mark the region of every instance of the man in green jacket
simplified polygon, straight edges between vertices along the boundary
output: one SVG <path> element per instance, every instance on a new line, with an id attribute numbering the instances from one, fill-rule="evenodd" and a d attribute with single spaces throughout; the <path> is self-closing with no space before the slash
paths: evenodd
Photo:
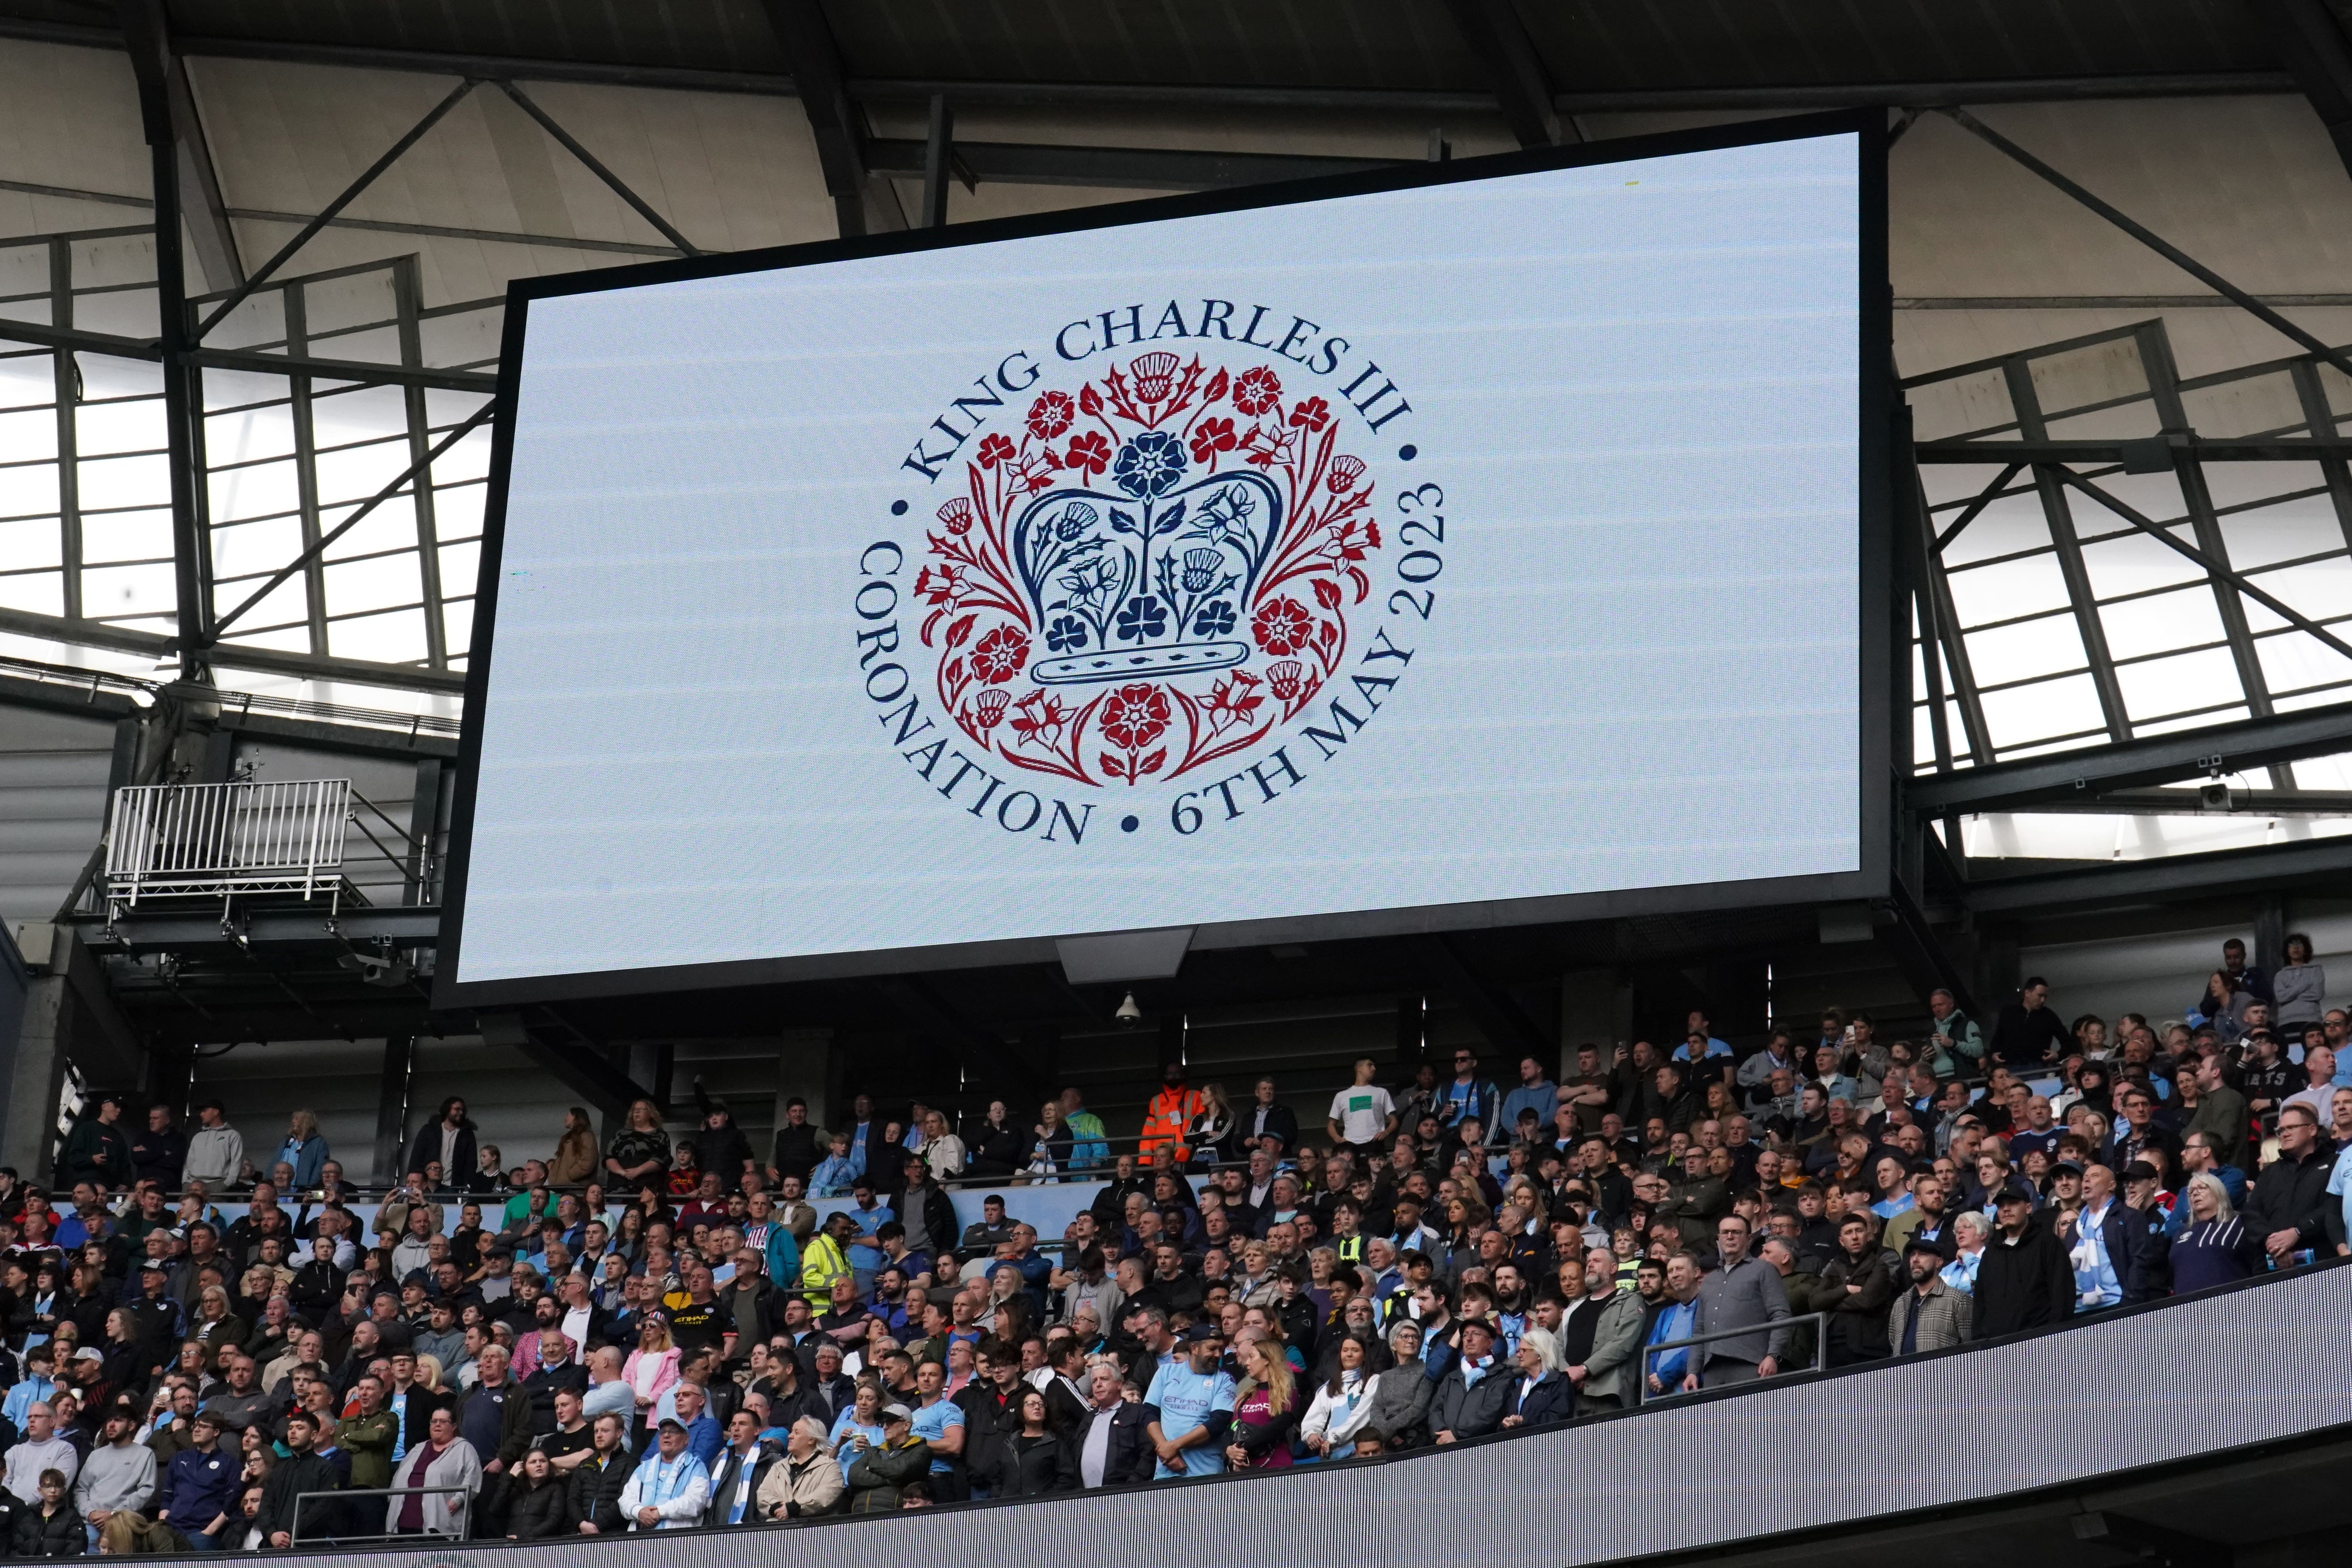
<path id="1" fill-rule="evenodd" d="M 2220 1056 L 2208 1056 L 2197 1064 L 2195 1079 L 2200 1097 L 2198 1106 L 2182 1134 L 2204 1132 L 2222 1164 L 2243 1165 L 2251 1111 L 2245 1096 L 2224 1081 Z"/>
<path id="2" fill-rule="evenodd" d="M 394 1450 L 398 1432 L 398 1419 L 385 1406 L 382 1381 L 371 1374 L 362 1378 L 356 1385 L 360 1413 L 339 1422 L 335 1431 L 336 1445 L 350 1456 L 352 1470 L 351 1486 L 362 1489 L 384 1489 L 391 1485 Z"/>
<path id="3" fill-rule="evenodd" d="M 103 1189 L 124 1190 L 135 1180 L 133 1154 L 127 1135 L 120 1129 L 121 1102 L 114 1095 L 103 1095 L 89 1113 L 77 1120 L 58 1155 L 57 1169 L 59 1183 L 68 1186 L 86 1182 Z"/>

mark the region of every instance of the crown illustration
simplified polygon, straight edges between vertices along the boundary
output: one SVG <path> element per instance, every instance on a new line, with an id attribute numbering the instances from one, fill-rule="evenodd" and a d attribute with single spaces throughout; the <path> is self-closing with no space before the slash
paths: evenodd
<path id="1" fill-rule="evenodd" d="M 1014 521 L 1011 551 L 1046 653 L 1027 672 L 1039 684 L 1077 684 L 1194 673 L 1238 666 L 1250 657 L 1250 643 L 1232 638 L 1281 531 L 1283 501 L 1278 489 L 1256 472 L 1237 471 L 1188 479 L 1183 442 L 1166 431 L 1144 431 L 1123 445 L 1110 465 L 1110 489 L 1057 488 L 1033 499 Z"/>

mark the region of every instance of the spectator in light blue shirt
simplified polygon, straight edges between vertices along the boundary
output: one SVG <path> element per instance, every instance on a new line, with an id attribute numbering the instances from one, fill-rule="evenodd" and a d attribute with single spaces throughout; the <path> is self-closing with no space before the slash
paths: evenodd
<path id="1" fill-rule="evenodd" d="M 1163 1365 L 1153 1376 L 1143 1401 L 1160 1411 L 1160 1419 L 1146 1426 L 1160 1456 L 1155 1470 L 1155 1479 L 1223 1473 L 1227 1467 L 1223 1443 L 1237 1402 L 1234 1380 L 1219 1367 L 1223 1341 L 1214 1324 L 1202 1323 L 1189 1331 L 1185 1346 L 1186 1359 Z"/>
<path id="2" fill-rule="evenodd" d="M 4 1401 L 0 1401 L 0 1413 L 17 1434 L 25 1433 L 26 1414 L 33 1404 L 48 1402 L 57 1386 L 51 1376 L 54 1352 L 49 1344 L 42 1343 L 24 1352 L 27 1374 L 8 1390 Z"/>
<path id="3" fill-rule="evenodd" d="M 1958 1214 L 1953 1220 L 1953 1233 L 1958 1251 L 1955 1258 L 1941 1270 L 1941 1278 L 1947 1288 L 1972 1296 L 1986 1242 L 1991 1232 L 1992 1223 L 1975 1210 Z"/>
<path id="4" fill-rule="evenodd" d="M 809 1182 L 809 1195 L 814 1198 L 835 1198 L 848 1195 L 862 1170 L 846 1132 L 835 1132 L 831 1138 L 831 1152 L 814 1168 Z"/>
<path id="5" fill-rule="evenodd" d="M 1697 1330 L 1696 1297 L 1700 1279 L 1698 1269 L 1688 1256 L 1679 1254 L 1667 1264 L 1665 1281 L 1668 1302 L 1658 1313 L 1644 1344 L 1653 1346 L 1689 1339 Z M 1654 1394 L 1668 1392 L 1678 1386 L 1692 1369 L 1689 1349 L 1685 1348 L 1654 1354 L 1643 1352 L 1649 1392 Z"/>
<path id="6" fill-rule="evenodd" d="M 1532 1056 L 1522 1058 L 1519 1066 L 1520 1082 L 1504 1097 L 1500 1110 L 1501 1126 L 1507 1137 L 1515 1135 L 1522 1111 L 1532 1111 L 1538 1130 L 1551 1126 L 1559 1103 L 1558 1087 L 1547 1077 L 1540 1062 Z"/>

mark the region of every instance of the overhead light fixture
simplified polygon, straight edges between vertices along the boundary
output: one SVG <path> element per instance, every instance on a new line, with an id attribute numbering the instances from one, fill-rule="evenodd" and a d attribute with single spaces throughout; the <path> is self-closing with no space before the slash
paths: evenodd
<path id="1" fill-rule="evenodd" d="M 1139 1026 L 1142 1019 L 1143 1014 L 1131 990 L 1125 994 L 1125 997 L 1113 1016 L 1122 1026 L 1131 1028 Z"/>

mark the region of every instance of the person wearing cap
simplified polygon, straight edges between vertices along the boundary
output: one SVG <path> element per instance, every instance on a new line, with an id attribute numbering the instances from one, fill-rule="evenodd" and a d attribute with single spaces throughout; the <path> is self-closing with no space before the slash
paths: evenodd
<path id="1" fill-rule="evenodd" d="M 711 1497 L 710 1479 L 706 1465 L 689 1451 L 688 1425 L 673 1416 L 662 1419 L 656 1429 L 656 1450 L 635 1468 L 622 1490 L 619 1508 L 633 1531 L 691 1528 L 699 1523 Z"/>
<path id="2" fill-rule="evenodd" d="M 1990 1338 L 2024 1329 L 2062 1323 L 2072 1316 L 2075 1292 L 2074 1269 L 2065 1246 L 2034 1211 L 2032 1195 L 2013 1184 L 1995 1194 L 1995 1230 L 1989 1238 L 1978 1271 L 1974 1293 L 1976 1307 L 1974 1329 L 1979 1338 Z"/>
<path id="3" fill-rule="evenodd" d="M 1904 1259 L 1910 1287 L 1897 1294 L 1890 1309 L 1886 1336 L 1895 1354 L 1904 1356 L 1947 1348 L 1970 1339 L 1975 1307 L 1971 1298 L 1946 1283 L 1941 1274 L 1947 1259 L 1934 1239 L 1914 1236 L 1904 1246 Z"/>
<path id="4" fill-rule="evenodd" d="M 110 1093 L 99 1096 L 94 1106 L 76 1121 L 58 1156 L 57 1173 L 59 1184 L 68 1186 L 87 1183 L 97 1188 L 121 1190 L 131 1185 L 135 1179 L 135 1156 L 128 1136 L 120 1126 L 121 1101 L 119 1096 Z"/>
<path id="5" fill-rule="evenodd" d="M 75 1502 L 88 1527 L 89 1550 L 96 1552 L 98 1530 L 117 1511 L 141 1512 L 148 1507 L 157 1489 L 157 1468 L 153 1453 L 133 1438 L 139 1423 L 133 1409 L 121 1405 L 107 1412 L 101 1430 L 101 1441 L 93 1446 L 75 1481 Z"/>
<path id="6" fill-rule="evenodd" d="M 889 1403 L 879 1411 L 884 1435 L 881 1441 L 860 1451 L 847 1467 L 848 1511 L 855 1513 L 891 1511 L 900 1507 L 904 1489 L 928 1476 L 932 1460 L 929 1446 L 912 1430 L 913 1414 L 904 1404 Z"/>
<path id="7" fill-rule="evenodd" d="M 2169 1247 L 2161 1215 L 2153 1211 L 2156 1168 L 2146 1161 L 2127 1162 L 2125 1171 L 2142 1191 L 2137 1203 L 2119 1191 L 2117 1175 L 2105 1166 L 2093 1166 L 2084 1173 L 2083 1211 L 2077 1217 L 2077 1250 L 2094 1244 L 2107 1266 L 2096 1281 L 2101 1300 L 2091 1301 L 2086 1285 L 2077 1310 L 2153 1300 L 2170 1293 Z"/>
<path id="8" fill-rule="evenodd" d="M 223 1428 L 218 1415 L 200 1410 L 191 1421 L 191 1446 L 174 1456 L 163 1472 L 156 1497 L 157 1519 L 180 1531 L 199 1550 L 213 1550 L 218 1535 L 227 1528 L 241 1474 L 241 1466 L 221 1451 L 218 1439 Z"/>
<path id="9" fill-rule="evenodd" d="M 1143 1402 L 1159 1412 L 1159 1416 L 1146 1429 L 1158 1458 L 1154 1479 L 1221 1473 L 1226 1468 L 1223 1440 L 1232 1423 L 1236 1403 L 1235 1381 L 1219 1367 L 1223 1347 L 1221 1332 L 1214 1323 L 1194 1324 L 1184 1336 L 1184 1359 L 1160 1366 L 1152 1377 Z"/>

